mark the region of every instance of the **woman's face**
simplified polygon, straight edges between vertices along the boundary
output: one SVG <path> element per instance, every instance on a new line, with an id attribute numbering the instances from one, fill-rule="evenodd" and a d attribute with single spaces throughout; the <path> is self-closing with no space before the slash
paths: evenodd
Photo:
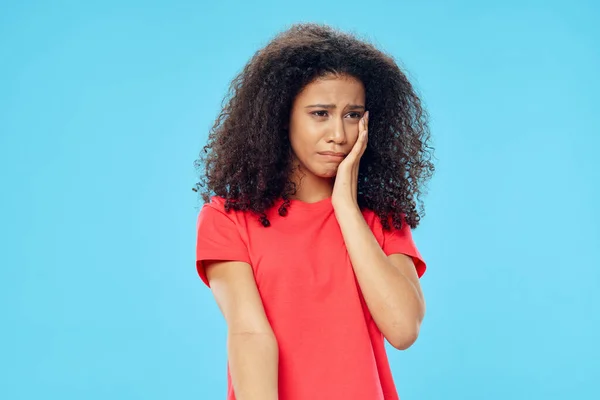
<path id="1" fill-rule="evenodd" d="M 300 167 L 304 174 L 309 174 L 316 178 L 331 178 L 335 176 L 339 165 L 351 150 L 358 137 L 360 119 L 365 111 L 365 90 L 362 82 L 355 78 L 348 76 L 327 75 L 316 80 L 308 85 L 298 94 L 293 103 L 290 116 L 289 131 L 289 137 L 295 158 L 295 165 Z"/>

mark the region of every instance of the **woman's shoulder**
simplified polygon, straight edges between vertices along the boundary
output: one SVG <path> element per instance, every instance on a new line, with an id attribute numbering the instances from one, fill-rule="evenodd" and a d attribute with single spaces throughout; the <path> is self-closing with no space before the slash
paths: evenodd
<path id="1" fill-rule="evenodd" d="M 204 203 L 197 216 L 197 231 L 208 236 L 214 235 L 216 232 L 231 229 L 236 230 L 241 228 L 244 224 L 245 217 L 233 209 L 227 210 L 225 206 L 226 201 L 223 197 L 216 196 L 209 198 L 209 201 Z"/>
<path id="2" fill-rule="evenodd" d="M 200 211 L 199 216 L 201 218 L 209 215 L 213 218 L 221 220 L 230 220 L 239 225 L 245 225 L 249 217 L 249 211 L 236 210 L 235 208 L 231 206 L 231 199 L 230 202 L 229 207 L 226 207 L 227 200 L 220 196 L 215 195 L 210 198 L 208 202 L 205 203 Z"/>
<path id="3" fill-rule="evenodd" d="M 225 213 L 233 215 L 247 215 L 252 214 L 252 210 L 236 210 L 235 205 L 236 200 L 232 199 L 229 199 L 229 207 L 226 207 L 227 200 L 220 196 L 215 195 L 211 197 L 208 202 L 204 204 L 203 208 L 207 207 Z M 275 200 L 274 205 L 265 211 L 268 216 L 273 210 L 277 210 L 283 202 L 281 198 Z"/>
<path id="4" fill-rule="evenodd" d="M 363 209 L 362 212 L 363 216 L 373 233 L 377 236 L 384 235 L 389 232 L 393 232 L 397 229 L 393 227 L 392 215 L 387 215 L 387 222 L 390 229 L 385 231 L 381 219 L 376 212 L 370 209 Z M 403 227 L 406 223 L 404 221 L 404 216 L 402 213 Z"/>
<path id="5" fill-rule="evenodd" d="M 366 209 L 362 209 L 362 214 L 364 218 L 367 222 L 370 227 L 373 228 L 373 224 L 377 224 L 379 221 L 379 219 L 374 211 L 370 209 L 364 208 Z"/>
<path id="6" fill-rule="evenodd" d="M 226 202 L 224 198 L 219 196 L 214 196 L 210 197 L 209 202 L 205 203 L 204 207 L 209 207 L 215 209 L 219 211 L 225 211 L 225 202 Z"/>
<path id="7" fill-rule="evenodd" d="M 209 199 L 210 200 L 202 205 L 198 214 L 198 218 L 204 218 L 208 216 L 213 216 L 223 214 L 228 214 L 225 210 L 225 201 L 222 197 L 214 196 Z"/>

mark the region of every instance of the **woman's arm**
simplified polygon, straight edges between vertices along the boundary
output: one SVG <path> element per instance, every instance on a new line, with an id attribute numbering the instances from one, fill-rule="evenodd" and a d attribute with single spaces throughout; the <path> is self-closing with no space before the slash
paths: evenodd
<path id="1" fill-rule="evenodd" d="M 278 400 L 278 345 L 271 327 L 267 319 L 261 299 L 254 278 L 251 266 L 244 262 L 224 261 L 211 261 L 204 264 L 212 292 L 228 326 L 228 358 L 231 377 L 235 395 L 238 400 Z"/>
<path id="2" fill-rule="evenodd" d="M 373 318 L 380 330 L 391 345 L 398 349 L 405 349 L 411 346 L 418 337 L 421 322 L 425 312 L 425 304 L 415 266 L 411 258 L 402 254 L 386 255 L 379 245 L 358 207 L 349 206 L 336 208 L 336 214 L 360 288 Z"/>
<path id="3" fill-rule="evenodd" d="M 378 327 L 390 344 L 398 349 L 406 349 L 416 340 L 425 311 L 425 303 L 414 264 L 410 258 L 401 254 L 387 256 L 381 248 L 362 215 L 357 200 L 358 179 L 360 160 L 366 149 L 368 140 L 368 111 L 360 121 L 360 131 L 354 147 L 338 168 L 332 195 L 332 202 L 359 285 L 371 314 Z"/>

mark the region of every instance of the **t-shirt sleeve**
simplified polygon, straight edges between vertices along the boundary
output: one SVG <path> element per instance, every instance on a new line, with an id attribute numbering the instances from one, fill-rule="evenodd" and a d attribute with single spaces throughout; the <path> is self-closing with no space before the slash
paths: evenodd
<path id="1" fill-rule="evenodd" d="M 398 230 L 392 227 L 391 231 L 383 230 L 384 241 L 383 242 L 383 249 L 386 255 L 397 254 L 399 253 L 404 254 L 412 258 L 414 264 L 419 278 L 423 275 L 426 269 L 426 264 L 423 259 L 414 242 L 412 236 L 411 228 L 407 223 L 403 221 L 402 228 Z"/>
<path id="2" fill-rule="evenodd" d="M 235 223 L 225 211 L 221 211 L 210 204 L 205 204 L 198 215 L 197 228 L 196 255 L 196 268 L 199 275 L 203 282 L 210 287 L 202 261 L 209 260 L 238 261 L 250 263 L 247 247 L 242 239 Z"/>

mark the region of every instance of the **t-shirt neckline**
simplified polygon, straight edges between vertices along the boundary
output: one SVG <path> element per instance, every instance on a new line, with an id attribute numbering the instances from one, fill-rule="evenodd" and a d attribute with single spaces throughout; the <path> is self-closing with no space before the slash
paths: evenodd
<path id="1" fill-rule="evenodd" d="M 310 203 L 306 202 L 296 199 L 289 199 L 290 205 L 290 209 L 317 210 L 327 209 L 332 207 L 331 196 L 323 199 L 316 202 Z"/>

